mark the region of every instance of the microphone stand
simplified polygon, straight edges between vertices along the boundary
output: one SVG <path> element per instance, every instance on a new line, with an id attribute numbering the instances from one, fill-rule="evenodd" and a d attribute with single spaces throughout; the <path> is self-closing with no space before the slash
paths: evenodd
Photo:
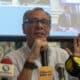
<path id="1" fill-rule="evenodd" d="M 80 72 L 79 75 L 78 79 L 80 80 Z"/>
<path id="2" fill-rule="evenodd" d="M 65 80 L 64 69 L 62 64 L 57 64 L 56 67 L 56 69 L 58 73 L 59 80 Z"/>
<path id="3" fill-rule="evenodd" d="M 64 69 L 63 68 L 59 68 L 59 80 L 65 80 L 64 71 Z"/>
<path id="4" fill-rule="evenodd" d="M 0 80 L 10 80 L 8 78 L 4 77 Z"/>
<path id="5" fill-rule="evenodd" d="M 40 51 L 41 56 L 42 68 L 41 66 L 39 73 L 40 71 L 39 76 L 39 80 L 47 80 L 45 79 L 49 80 L 53 80 L 54 76 L 53 78 L 53 67 L 52 66 L 48 66 L 48 50 L 44 51 Z"/>

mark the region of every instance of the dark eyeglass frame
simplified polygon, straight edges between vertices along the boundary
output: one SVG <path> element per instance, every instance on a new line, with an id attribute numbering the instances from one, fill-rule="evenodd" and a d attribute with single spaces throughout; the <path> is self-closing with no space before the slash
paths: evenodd
<path id="1" fill-rule="evenodd" d="M 45 25 L 50 25 L 51 24 L 51 20 L 43 19 L 28 19 L 28 18 L 24 20 L 24 23 L 32 24 L 39 23 L 39 22 Z"/>

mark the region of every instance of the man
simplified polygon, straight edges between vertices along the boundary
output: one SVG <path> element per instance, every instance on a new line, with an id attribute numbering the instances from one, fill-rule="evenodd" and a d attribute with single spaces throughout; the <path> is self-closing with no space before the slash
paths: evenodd
<path id="1" fill-rule="evenodd" d="M 65 66 L 65 62 L 68 58 L 69 56 L 67 52 L 63 49 L 50 47 L 48 44 L 47 37 L 49 36 L 50 28 L 51 19 L 50 15 L 41 8 L 35 8 L 35 9 L 28 11 L 24 14 L 23 21 L 23 31 L 25 35 L 27 42 L 27 43 L 26 47 L 23 47 L 19 49 L 16 51 L 10 53 L 3 58 L 2 63 L 6 62 L 5 61 L 5 60 L 9 60 L 10 62 L 10 63 L 14 64 L 15 68 L 14 80 L 38 80 L 38 73 L 39 75 L 38 71 L 39 67 L 43 66 L 41 64 L 41 51 L 47 52 L 48 54 L 48 65 L 53 67 L 54 76 L 53 79 L 55 80 L 59 80 L 58 75 L 59 74 L 56 69 L 56 65 L 61 64 L 64 66 Z M 69 80 L 66 71 L 63 72 L 65 72 L 65 76 L 66 80 Z"/>

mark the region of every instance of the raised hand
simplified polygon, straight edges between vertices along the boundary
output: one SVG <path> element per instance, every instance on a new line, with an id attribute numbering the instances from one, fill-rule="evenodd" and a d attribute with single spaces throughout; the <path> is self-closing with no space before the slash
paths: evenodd
<path id="1" fill-rule="evenodd" d="M 80 35 L 74 39 L 74 51 L 73 55 L 76 56 L 80 57 Z"/>
<path id="2" fill-rule="evenodd" d="M 32 61 L 33 63 L 35 59 L 40 56 L 40 51 L 41 51 L 45 50 L 43 51 L 47 50 L 48 46 L 48 43 L 46 39 L 42 38 L 43 39 L 37 39 L 35 40 L 31 50 L 31 53 L 28 60 Z"/>
<path id="3" fill-rule="evenodd" d="M 77 37 L 75 37 L 73 43 L 74 50 L 73 54 L 69 48 L 66 48 L 66 51 L 70 54 L 68 55 L 72 55 L 80 57 L 80 35 Z M 70 45 L 72 45 L 71 43 Z"/>

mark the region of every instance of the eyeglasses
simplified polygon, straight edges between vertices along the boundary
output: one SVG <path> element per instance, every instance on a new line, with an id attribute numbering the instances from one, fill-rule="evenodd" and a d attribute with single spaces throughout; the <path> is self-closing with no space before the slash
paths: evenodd
<path id="1" fill-rule="evenodd" d="M 46 19 L 26 19 L 25 18 L 24 23 L 35 24 L 39 22 L 45 25 L 50 25 L 51 21 Z"/>

